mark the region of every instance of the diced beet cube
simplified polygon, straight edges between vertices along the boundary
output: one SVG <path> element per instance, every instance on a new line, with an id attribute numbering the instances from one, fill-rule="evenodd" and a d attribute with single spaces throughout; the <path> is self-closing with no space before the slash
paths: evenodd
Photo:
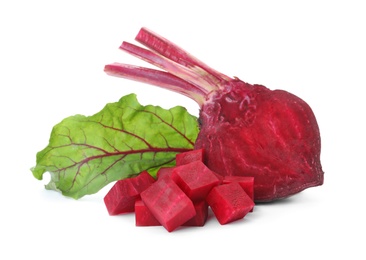
<path id="1" fill-rule="evenodd" d="M 212 171 L 220 181 L 220 185 L 221 184 L 224 178 L 225 177 L 221 175 L 214 171 Z"/>
<path id="2" fill-rule="evenodd" d="M 164 178 L 162 177 L 168 176 L 169 176 L 169 178 L 172 173 L 174 169 L 174 167 L 162 167 L 158 170 L 157 175 L 157 179 Z"/>
<path id="3" fill-rule="evenodd" d="M 196 215 L 185 223 L 184 222 L 183 226 L 204 226 L 205 222 L 206 223 L 208 215 L 208 205 L 206 201 L 204 200 L 202 201 L 201 201 L 194 203 L 194 206 L 196 211 Z"/>
<path id="4" fill-rule="evenodd" d="M 148 172 L 144 171 L 137 176 L 117 181 L 105 196 L 104 199 L 105 204 L 110 215 L 117 215 L 123 213 L 130 212 L 134 212 L 135 201 L 140 198 L 140 193 L 150 186 L 155 180 Z"/>
<path id="5" fill-rule="evenodd" d="M 190 219 L 195 216 L 196 212 L 192 201 L 188 197 L 178 186 L 172 179 L 168 178 L 163 178 L 157 181 L 144 191 L 141 194 L 141 198 L 142 200 L 157 220 L 170 232 L 174 230 L 186 222 Z"/>
<path id="6" fill-rule="evenodd" d="M 178 166 L 190 163 L 194 161 L 199 161 L 203 162 L 204 150 L 202 149 L 195 149 L 197 150 L 193 150 L 186 152 L 180 153 L 176 155 L 176 165 Z"/>
<path id="7" fill-rule="evenodd" d="M 240 185 L 251 199 L 254 200 L 254 177 L 236 176 L 225 176 L 223 179 L 223 184 L 228 184 L 234 182 L 238 182 Z"/>
<path id="8" fill-rule="evenodd" d="M 148 209 L 143 201 L 139 199 L 135 203 L 135 220 L 136 226 L 161 226 L 160 222 L 156 219 L 149 209 Z"/>
<path id="9" fill-rule="evenodd" d="M 254 206 L 254 202 L 245 192 L 242 188 L 237 181 L 229 184 L 224 184 L 214 187 L 207 196 L 206 200 L 220 224 L 225 224 L 244 218 L 244 216 L 252 210 Z"/>
<path id="10" fill-rule="evenodd" d="M 221 183 L 217 176 L 201 161 L 197 161 L 187 164 L 175 167 L 171 177 L 178 185 L 187 195 L 192 201 L 197 201 L 205 199 L 207 195 L 213 187 Z"/>

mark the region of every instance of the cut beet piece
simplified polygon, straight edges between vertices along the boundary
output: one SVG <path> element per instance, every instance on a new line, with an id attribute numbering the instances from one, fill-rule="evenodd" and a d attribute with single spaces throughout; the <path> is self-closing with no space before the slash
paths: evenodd
<path id="1" fill-rule="evenodd" d="M 224 176 L 223 179 L 222 183 L 224 184 L 228 184 L 234 182 L 236 182 L 240 184 L 240 185 L 250 198 L 254 201 L 254 177 L 238 176 Z M 250 212 L 251 212 L 254 210 L 252 209 Z"/>
<path id="2" fill-rule="evenodd" d="M 196 212 L 196 216 L 195 216 L 182 225 L 184 226 L 204 226 L 205 222 L 206 223 L 208 215 L 208 206 L 207 202 L 203 200 L 204 201 L 201 201 L 194 203 L 194 205 Z"/>
<path id="3" fill-rule="evenodd" d="M 244 216 L 252 210 L 254 206 L 254 202 L 252 200 L 245 192 L 241 186 L 236 182 L 232 182 L 234 183 L 220 185 L 213 188 L 207 196 L 206 200 L 220 224 L 225 224 L 244 218 Z"/>
<path id="4" fill-rule="evenodd" d="M 202 149 L 197 149 L 191 151 L 180 153 L 176 155 L 176 165 L 178 166 L 190 163 L 195 161 L 199 161 L 203 162 L 204 150 Z"/>
<path id="5" fill-rule="evenodd" d="M 199 161 L 195 161 L 188 164 L 183 165 L 175 167 L 171 177 L 178 185 L 187 195 L 192 201 L 197 201 L 205 199 L 207 195 L 213 187 L 218 185 L 221 181 L 217 177 L 203 162 Z"/>
<path id="6" fill-rule="evenodd" d="M 178 186 L 172 179 L 168 178 L 163 178 L 157 181 L 144 191 L 141 194 L 141 198 L 144 203 L 159 222 L 170 232 L 174 230 L 183 224 L 196 215 L 196 212 L 192 201 L 188 197 Z"/>
<path id="7" fill-rule="evenodd" d="M 240 185 L 251 199 L 254 200 L 254 177 L 236 176 L 224 176 L 223 180 L 223 184 L 228 184 L 234 182 L 238 182 Z"/>
<path id="8" fill-rule="evenodd" d="M 149 209 L 148 209 L 143 201 L 139 199 L 135 203 L 135 220 L 136 226 L 161 226 L 160 222 L 156 219 Z"/>
<path id="9" fill-rule="evenodd" d="M 172 173 L 174 169 L 174 167 L 163 167 L 159 169 L 157 173 L 157 179 L 160 179 L 166 176 L 170 177 L 170 176 Z"/>
<path id="10" fill-rule="evenodd" d="M 117 215 L 123 213 L 130 212 L 134 212 L 135 201 L 140 198 L 140 193 L 150 186 L 155 180 L 148 172 L 144 171 L 137 176 L 117 181 L 109 191 L 104 198 L 105 204 L 110 215 Z"/>

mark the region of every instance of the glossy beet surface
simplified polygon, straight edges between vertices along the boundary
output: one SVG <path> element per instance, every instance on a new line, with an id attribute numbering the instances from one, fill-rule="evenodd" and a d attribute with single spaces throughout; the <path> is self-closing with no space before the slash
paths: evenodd
<path id="1" fill-rule="evenodd" d="M 152 50 L 145 49 L 126 42 L 121 45 L 121 49 L 164 70 L 156 70 L 118 63 L 106 65 L 105 71 L 111 75 L 139 81 L 168 89 L 190 97 L 200 105 L 199 119 L 200 125 L 200 132 L 195 145 L 195 149 L 204 149 L 204 163 L 213 171 L 224 176 L 237 175 L 254 177 L 254 201 L 270 201 L 287 197 L 310 187 L 321 185 L 323 181 L 323 173 L 320 161 L 321 146 L 319 128 L 313 112 L 309 105 L 297 96 L 282 90 L 271 90 L 263 86 L 249 84 L 238 79 L 229 77 L 211 68 L 168 40 L 146 29 L 142 28 L 135 39 Z"/>

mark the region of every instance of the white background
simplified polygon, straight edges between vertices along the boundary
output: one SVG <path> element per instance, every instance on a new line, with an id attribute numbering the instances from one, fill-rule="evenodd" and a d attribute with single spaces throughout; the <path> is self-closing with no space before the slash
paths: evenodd
<path id="1" fill-rule="evenodd" d="M 0 259 L 121 259 L 146 257 L 150 259 L 274 259 L 332 259 L 365 259 L 365 179 L 365 136 L 366 42 L 365 38 L 366 12 L 363 1 L 197 1 L 187 0 L 179 2 L 158 0 L 132 1 L 26 1 L 0 1 L 0 96 L 1 130 L 0 247 Z M 35 165 L 35 155 L 47 145 L 52 127 L 64 118 L 76 114 L 93 115 L 109 102 L 114 102 L 124 95 L 132 92 L 137 93 L 140 103 L 159 105 L 166 108 L 183 104 L 192 114 L 198 115 L 198 106 L 188 98 L 154 87 L 107 76 L 103 71 L 104 65 L 115 61 L 137 64 L 142 63 L 117 49 L 123 40 L 134 42 L 134 38 L 141 26 L 146 26 L 176 43 L 214 68 L 230 76 L 237 76 L 246 82 L 263 84 L 272 89 L 280 88 L 296 94 L 309 103 L 317 117 L 322 137 L 322 163 L 326 178 L 323 186 L 309 189 L 288 199 L 275 203 L 258 205 L 244 220 L 222 226 L 212 217 L 203 228 L 185 228 L 169 233 L 162 227 L 135 227 L 133 215 L 112 217 L 108 215 L 102 200 L 108 187 L 96 194 L 77 201 L 43 189 L 48 180 L 38 181 L 32 176 L 30 168 Z"/>

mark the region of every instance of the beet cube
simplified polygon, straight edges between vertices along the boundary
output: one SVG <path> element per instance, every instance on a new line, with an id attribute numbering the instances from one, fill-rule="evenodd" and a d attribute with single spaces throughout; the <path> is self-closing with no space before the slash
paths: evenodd
<path id="1" fill-rule="evenodd" d="M 188 164 L 183 165 L 175 167 L 171 177 L 177 184 L 187 195 L 192 201 L 204 200 L 212 188 L 222 182 L 218 178 L 203 162 L 199 161 L 195 161 Z"/>
<path id="2" fill-rule="evenodd" d="M 140 193 L 150 186 L 155 180 L 148 172 L 144 171 L 137 176 L 117 181 L 105 196 L 104 201 L 107 209 L 110 215 L 117 215 L 123 213 L 130 212 L 134 212 L 135 201 L 140 198 Z"/>
<path id="3" fill-rule="evenodd" d="M 158 170 L 157 175 L 157 179 L 160 179 L 166 176 L 169 176 L 169 178 L 172 173 L 174 168 L 175 167 L 162 167 Z"/>
<path id="4" fill-rule="evenodd" d="M 143 201 L 139 199 L 135 203 L 135 220 L 136 226 L 161 226 L 160 222 L 156 219 L 149 209 L 148 209 Z"/>
<path id="5" fill-rule="evenodd" d="M 193 150 L 186 152 L 180 153 L 176 155 L 176 165 L 178 166 L 190 163 L 194 161 L 199 161 L 203 162 L 203 158 L 204 154 L 203 149 L 195 149 L 197 150 Z"/>
<path id="6" fill-rule="evenodd" d="M 157 220 L 170 232 L 174 230 L 183 224 L 196 215 L 196 212 L 192 201 L 188 197 L 178 186 L 172 179 L 168 178 L 163 178 L 157 181 L 144 191 L 141 194 L 141 198 L 142 200 Z"/>
<path id="7" fill-rule="evenodd" d="M 234 182 L 238 182 L 240 185 L 251 199 L 254 200 L 254 177 L 240 176 L 224 176 L 222 184 L 228 184 Z"/>
<path id="8" fill-rule="evenodd" d="M 252 200 L 245 192 L 238 182 L 232 182 L 234 183 L 220 185 L 213 188 L 207 196 L 206 200 L 220 224 L 225 224 L 244 218 L 244 216 L 252 210 L 254 206 L 254 202 Z"/>
<path id="9" fill-rule="evenodd" d="M 207 202 L 203 200 L 204 201 L 201 201 L 194 203 L 194 206 L 196 211 L 196 215 L 185 223 L 184 222 L 183 226 L 204 226 L 205 222 L 206 223 L 208 215 L 208 206 Z"/>

